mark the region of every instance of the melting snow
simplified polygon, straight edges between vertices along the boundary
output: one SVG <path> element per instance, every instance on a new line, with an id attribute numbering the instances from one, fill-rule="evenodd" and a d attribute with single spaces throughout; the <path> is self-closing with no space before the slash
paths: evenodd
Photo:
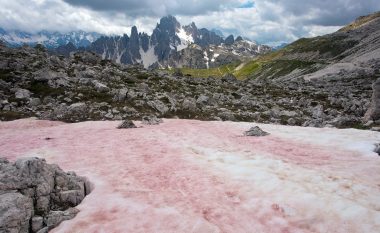
<path id="1" fill-rule="evenodd" d="M 235 122 L 206 122 L 187 120 L 174 120 L 165 119 L 162 125 L 123 130 L 115 129 L 119 122 L 86 122 L 73 124 L 26 119 L 10 122 L 0 122 L 0 153 L 12 160 L 25 156 L 42 156 L 50 163 L 55 163 L 67 170 L 72 170 L 81 175 L 86 176 L 94 183 L 95 189 L 78 207 L 81 211 L 74 219 L 64 222 L 51 232 L 275 232 L 355 232 L 378 233 L 380 228 L 380 157 L 373 152 L 374 144 L 380 142 L 380 133 L 376 132 L 350 129 L 345 130 L 308 128 L 273 125 L 255 124 L 271 134 L 265 137 L 243 137 L 243 132 L 251 127 L 253 123 Z M 46 136 L 53 139 L 45 141 Z"/>

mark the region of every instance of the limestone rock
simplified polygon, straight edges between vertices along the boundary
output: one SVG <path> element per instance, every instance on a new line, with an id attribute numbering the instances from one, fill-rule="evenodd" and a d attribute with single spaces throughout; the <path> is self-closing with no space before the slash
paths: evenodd
<path id="1" fill-rule="evenodd" d="M 253 126 L 255 127 L 252 127 L 247 131 L 243 134 L 246 136 L 257 136 L 255 137 L 265 136 L 269 135 L 269 133 L 264 131 L 260 128 L 257 126 Z"/>
<path id="2" fill-rule="evenodd" d="M 23 89 L 18 89 L 15 94 L 15 98 L 18 99 L 26 99 L 30 98 L 31 92 L 29 90 Z"/>
<path id="3" fill-rule="evenodd" d="M 19 193 L 13 192 L 7 192 L 9 193 L 0 194 L 0 232 L 10 233 L 12 232 L 29 233 L 29 221 L 33 214 L 33 200 L 30 198 L 23 195 Z"/>
<path id="4" fill-rule="evenodd" d="M 129 120 L 125 120 L 116 128 L 120 129 L 131 128 L 137 128 L 137 126 L 132 122 L 134 121 Z"/>
<path id="5" fill-rule="evenodd" d="M 73 207 L 79 204 L 91 190 L 90 184 L 87 179 L 80 177 L 71 172 L 67 173 L 63 171 L 56 165 L 48 165 L 44 159 L 36 158 L 26 158 L 18 159 L 15 163 L 11 163 L 5 159 L 1 158 L 0 164 L 0 232 L 43 232 L 46 227 L 50 229 L 63 221 L 74 217 L 77 212 Z"/>
<path id="6" fill-rule="evenodd" d="M 374 121 L 376 121 L 380 119 L 380 78 L 376 80 L 372 86 L 373 91 L 371 99 L 371 104 L 364 117 L 364 121 L 367 122 L 371 120 Z"/>
<path id="7" fill-rule="evenodd" d="M 149 101 L 147 102 L 148 106 L 149 106 L 161 113 L 163 115 L 169 111 L 169 109 L 162 101 L 158 100 L 152 100 L 154 101 Z"/>
<path id="8" fill-rule="evenodd" d="M 163 122 L 163 120 L 153 115 L 149 116 L 143 116 L 142 119 L 142 124 L 149 125 L 157 125 Z"/>

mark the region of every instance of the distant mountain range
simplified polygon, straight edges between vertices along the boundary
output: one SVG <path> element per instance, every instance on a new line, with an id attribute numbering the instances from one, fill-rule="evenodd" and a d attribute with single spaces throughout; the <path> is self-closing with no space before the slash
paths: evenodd
<path id="1" fill-rule="evenodd" d="M 19 46 L 23 44 L 34 45 L 38 43 L 42 44 L 55 53 L 69 56 L 71 52 L 77 51 L 79 49 L 92 51 L 102 56 L 102 58 L 112 60 L 124 64 L 142 64 L 146 68 L 150 67 L 154 68 L 161 67 L 177 67 L 206 68 L 215 67 L 233 62 L 238 62 L 246 60 L 267 52 L 271 50 L 270 46 L 260 45 L 238 36 L 236 39 L 232 34 L 225 38 L 219 30 L 198 29 L 194 22 L 189 25 L 182 26 L 175 17 L 171 15 L 161 18 L 159 22 L 151 35 L 139 32 L 136 26 L 132 27 L 130 35 L 125 34 L 122 36 L 107 36 L 92 32 L 77 31 L 64 34 L 56 32 L 52 33 L 45 31 L 34 34 L 17 31 L 7 31 L 0 28 L 0 39 L 6 42 L 10 46 Z"/>
<path id="2" fill-rule="evenodd" d="M 87 47 L 93 42 L 97 40 L 101 35 L 101 34 L 95 32 L 75 31 L 67 33 L 51 32 L 45 30 L 37 33 L 29 33 L 17 30 L 7 30 L 0 28 L 0 39 L 4 41 L 7 45 L 13 47 L 20 46 L 24 44 L 32 45 L 41 44 L 50 49 L 65 45 L 72 43 L 76 48 L 83 47 Z"/>

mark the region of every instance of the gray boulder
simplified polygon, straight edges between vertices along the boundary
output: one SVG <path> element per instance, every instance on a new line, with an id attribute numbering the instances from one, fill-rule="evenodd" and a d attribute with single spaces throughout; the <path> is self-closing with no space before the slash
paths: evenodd
<path id="1" fill-rule="evenodd" d="M 247 131 L 243 134 L 246 136 L 257 136 L 255 137 L 265 136 L 269 135 L 269 133 L 264 131 L 260 128 L 257 126 L 253 126 L 255 127 L 252 127 Z"/>
<path id="2" fill-rule="evenodd" d="M 135 124 L 134 125 L 133 121 L 129 120 L 125 120 L 116 128 L 120 129 L 131 128 L 137 128 Z"/>
<path id="3" fill-rule="evenodd" d="M 16 232 L 25 233 L 29 233 L 29 221 L 33 215 L 34 211 L 33 210 L 33 200 L 30 198 L 25 196 L 20 193 L 13 192 L 9 192 L 0 195 L 0 232 L 9 233 Z"/>
<path id="4" fill-rule="evenodd" d="M 375 147 L 374 152 L 378 154 L 379 156 L 380 154 L 380 143 L 376 144 Z"/>
<path id="5" fill-rule="evenodd" d="M 18 99 L 26 99 L 30 98 L 31 92 L 29 90 L 23 89 L 18 89 L 15 93 L 15 98 Z"/>
<path id="6" fill-rule="evenodd" d="M 63 220 L 67 220 L 74 217 L 77 212 L 73 207 L 79 204 L 91 190 L 91 186 L 86 178 L 77 176 L 74 172 L 68 173 L 64 172 L 56 165 L 48 165 L 44 159 L 36 158 L 25 158 L 17 160 L 14 164 L 2 158 L 0 162 L 0 232 L 38 232 L 46 228 L 50 229 L 56 226 Z M 61 217 L 53 217 L 59 220 L 45 220 L 58 215 Z"/>
<path id="7" fill-rule="evenodd" d="M 149 101 L 147 102 L 148 106 L 149 106 L 154 109 L 161 113 L 162 115 L 166 114 L 169 110 L 169 109 L 162 101 L 158 100 L 152 100 L 154 101 Z"/>
<path id="8" fill-rule="evenodd" d="M 371 104 L 369 108 L 365 114 L 364 118 L 364 122 L 367 122 L 371 120 L 376 121 L 380 119 L 380 78 L 373 83 L 372 87 L 373 91 L 371 100 Z"/>
<path id="9" fill-rule="evenodd" d="M 183 110 L 186 110 L 194 112 L 197 111 L 196 100 L 194 98 L 188 97 L 190 98 L 185 98 L 183 101 L 182 106 Z"/>
<path id="10" fill-rule="evenodd" d="M 103 84 L 96 80 L 95 81 L 94 79 L 93 84 L 95 88 L 98 92 L 107 92 L 111 89 L 109 88 L 104 84 Z"/>
<path id="11" fill-rule="evenodd" d="M 229 73 L 225 74 L 222 78 L 222 81 L 228 82 L 232 82 L 237 81 L 237 79 L 233 74 Z"/>
<path id="12" fill-rule="evenodd" d="M 153 115 L 149 116 L 143 116 L 142 119 L 142 124 L 147 125 L 157 125 L 163 122 L 163 120 Z"/>

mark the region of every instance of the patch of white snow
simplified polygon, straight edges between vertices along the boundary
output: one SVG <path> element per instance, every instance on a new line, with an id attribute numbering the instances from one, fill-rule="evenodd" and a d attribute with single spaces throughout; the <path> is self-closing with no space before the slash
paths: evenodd
<path id="1" fill-rule="evenodd" d="M 156 47 L 149 47 L 149 48 L 146 52 L 140 47 L 141 60 L 142 60 L 145 69 L 146 68 L 147 68 L 153 64 L 158 61 L 158 57 L 154 54 L 154 48 Z"/>

